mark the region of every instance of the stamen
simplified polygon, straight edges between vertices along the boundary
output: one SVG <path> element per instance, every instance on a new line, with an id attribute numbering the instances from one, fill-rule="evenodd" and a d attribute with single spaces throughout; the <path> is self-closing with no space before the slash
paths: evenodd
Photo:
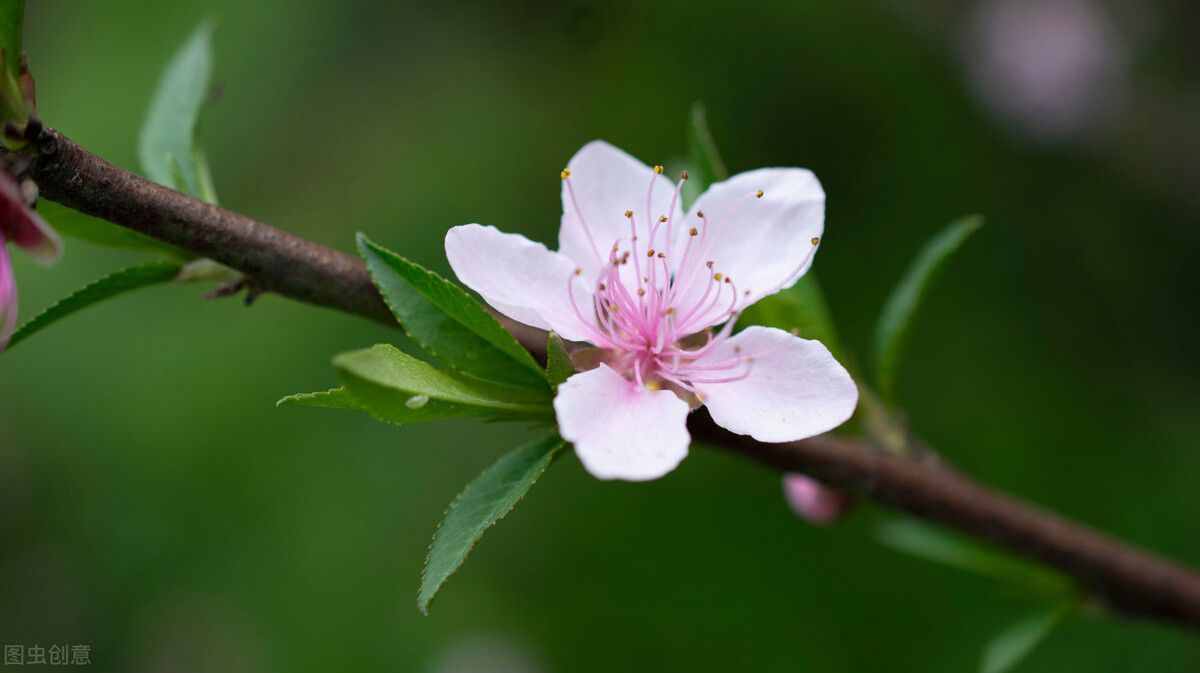
<path id="1" fill-rule="evenodd" d="M 672 252 L 673 238 L 672 234 L 673 228 L 673 220 L 676 209 L 681 193 L 683 184 L 687 179 L 687 172 L 685 171 L 681 174 L 681 178 L 674 190 L 668 211 L 671 215 L 662 217 L 667 221 L 666 240 L 667 238 L 666 248 L 668 253 Z"/>
<path id="2" fill-rule="evenodd" d="M 785 281 L 770 292 L 765 294 L 768 294 L 793 283 L 804 272 L 816 251 L 820 241 L 820 237 L 813 237 L 810 241 L 811 247 L 805 256 L 789 276 L 785 280 Z"/>
<path id="3" fill-rule="evenodd" d="M 598 261 L 603 262 L 603 257 L 600 253 L 586 220 L 580 208 L 570 178 L 572 172 L 568 169 L 564 168 L 560 174 L 561 178 L 566 185 L 570 201 L 576 216 L 579 220 L 584 231 L 590 246 Z"/>
<path id="4" fill-rule="evenodd" d="M 574 295 L 573 286 L 574 279 L 582 272 L 578 268 L 575 273 L 567 277 L 567 293 L 574 312 L 587 331 L 591 333 L 595 341 L 593 341 L 597 346 L 606 347 L 612 347 L 612 342 L 606 335 L 593 324 L 585 319 L 578 305 Z"/>
<path id="5" fill-rule="evenodd" d="M 764 191 L 762 190 L 757 190 L 755 194 L 756 198 L 757 198 L 761 199 L 764 195 Z"/>

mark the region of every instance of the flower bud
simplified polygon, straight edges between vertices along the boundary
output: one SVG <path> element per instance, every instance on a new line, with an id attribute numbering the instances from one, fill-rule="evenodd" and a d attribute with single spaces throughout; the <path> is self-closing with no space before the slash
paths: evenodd
<path id="1" fill-rule="evenodd" d="M 827 486 L 803 474 L 795 473 L 784 474 L 782 482 L 785 498 L 793 511 L 797 516 L 815 525 L 827 525 L 835 522 L 848 512 L 853 503 L 851 497 L 844 492 Z"/>

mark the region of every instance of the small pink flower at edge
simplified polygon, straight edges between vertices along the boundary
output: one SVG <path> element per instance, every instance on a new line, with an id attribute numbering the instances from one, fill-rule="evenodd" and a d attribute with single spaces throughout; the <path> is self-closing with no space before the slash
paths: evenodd
<path id="1" fill-rule="evenodd" d="M 40 262 L 50 264 L 57 261 L 61 253 L 61 240 L 49 225 L 27 205 L 27 201 L 15 179 L 5 171 L 0 170 L 0 351 L 5 348 L 15 329 L 18 310 L 18 294 L 11 261 L 6 244 L 10 242 L 26 250 Z"/>
<path id="2" fill-rule="evenodd" d="M 827 486 L 803 474 L 795 473 L 784 474 L 782 481 L 785 499 L 795 514 L 810 523 L 817 525 L 827 525 L 839 519 L 848 511 L 852 504 L 851 498 L 844 492 Z"/>
<path id="3" fill-rule="evenodd" d="M 657 166 L 652 169 L 607 143 L 595 141 L 582 148 L 561 173 L 563 210 L 558 253 L 518 235 L 475 224 L 453 227 L 446 236 L 447 257 L 458 278 L 497 310 L 514 320 L 602 348 L 602 365 L 575 375 L 559 386 L 554 405 L 561 435 L 573 444 L 586 469 L 601 479 L 649 480 L 667 474 L 686 456 L 690 441 L 685 418 L 694 406 L 703 403 L 716 423 L 727 429 L 766 442 L 793 441 L 832 430 L 850 417 L 857 403 L 857 388 L 846 371 L 821 343 L 757 325 L 733 335 L 736 317 L 756 300 L 792 286 L 810 267 L 823 232 L 825 194 L 812 172 L 793 168 L 762 169 L 740 174 L 708 188 L 685 216 L 679 198 L 686 176 L 672 184 Z"/>

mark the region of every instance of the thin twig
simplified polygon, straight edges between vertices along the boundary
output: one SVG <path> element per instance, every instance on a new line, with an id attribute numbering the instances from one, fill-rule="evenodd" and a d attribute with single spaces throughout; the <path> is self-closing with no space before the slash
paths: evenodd
<path id="1" fill-rule="evenodd" d="M 695 438 L 785 471 L 802 471 L 835 486 L 862 492 L 879 502 L 991 542 L 1067 574 L 1118 613 L 1132 617 L 1151 618 L 1193 628 L 1200 627 L 1200 576 L 1194 571 L 1046 511 L 988 489 L 945 466 L 890 455 L 862 442 L 825 436 L 794 443 L 763 444 L 716 427 L 705 413 L 696 413 L 688 423 Z M 28 170 L 46 198 L 223 263 L 254 278 L 259 288 L 302 301 L 395 324 L 359 259 L 303 239 L 236 213 L 206 204 L 127 172 L 92 154 L 54 130 L 46 128 L 38 142 L 40 153 Z M 526 346 L 537 352 L 544 347 L 544 335 L 506 321 Z"/>

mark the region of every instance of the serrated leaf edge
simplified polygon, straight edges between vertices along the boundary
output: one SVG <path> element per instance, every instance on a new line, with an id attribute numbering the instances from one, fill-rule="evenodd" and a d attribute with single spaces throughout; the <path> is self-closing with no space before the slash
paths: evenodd
<path id="1" fill-rule="evenodd" d="M 421 574 L 421 582 L 418 587 L 417 606 L 422 615 L 428 616 L 430 607 L 447 581 L 457 573 L 483 537 L 484 533 L 508 516 L 526 497 L 528 490 L 514 501 L 511 506 L 498 515 L 495 519 L 482 528 L 479 535 L 471 542 L 466 551 L 428 598 L 422 605 L 421 590 L 425 583 L 434 545 L 438 535 L 449 514 L 462 499 L 473 482 L 474 478 L 458 494 L 446 508 L 436 527 L 426 552 Z M 567 442 L 561 438 L 549 452 L 544 465 L 534 476 L 533 483 L 536 484 L 565 448 Z M 483 475 L 483 471 L 476 478 Z"/>
<path id="2" fill-rule="evenodd" d="M 433 346 L 415 336 L 398 316 L 398 310 L 386 293 L 380 290 L 380 281 L 363 251 L 364 246 L 399 257 L 419 271 L 436 280 L 442 281 L 467 300 L 482 306 L 475 298 L 458 285 L 416 262 L 387 249 L 376 243 L 360 231 L 356 237 L 360 255 L 364 260 L 369 277 L 385 304 L 392 313 L 404 334 L 431 356 L 453 371 L 470 378 L 508 387 L 526 388 L 513 383 L 481 378 L 456 366 L 445 360 Z M 525 357 L 515 356 L 492 344 L 500 352 L 526 369 L 537 374 L 540 379 L 549 383 L 545 372 L 527 352 L 521 349 Z M 503 331 L 503 325 L 485 308 L 482 313 Z M 459 325 L 466 326 L 456 320 Z"/>
<path id="3" fill-rule="evenodd" d="M 103 299 L 78 307 L 39 327 L 30 331 L 31 327 L 36 325 L 46 317 L 74 298 L 111 280 L 134 271 L 149 270 L 159 266 L 164 272 L 173 271 L 176 275 L 182 268 L 182 264 L 168 261 L 156 261 L 120 269 L 95 280 L 75 290 L 44 309 L 36 315 L 23 323 L 13 334 L 6 350 L 10 350 L 28 338 L 59 321 L 97 304 Z M 115 298 L 119 295 L 154 285 L 171 282 L 174 278 L 164 276 L 124 290 L 104 299 Z"/>

